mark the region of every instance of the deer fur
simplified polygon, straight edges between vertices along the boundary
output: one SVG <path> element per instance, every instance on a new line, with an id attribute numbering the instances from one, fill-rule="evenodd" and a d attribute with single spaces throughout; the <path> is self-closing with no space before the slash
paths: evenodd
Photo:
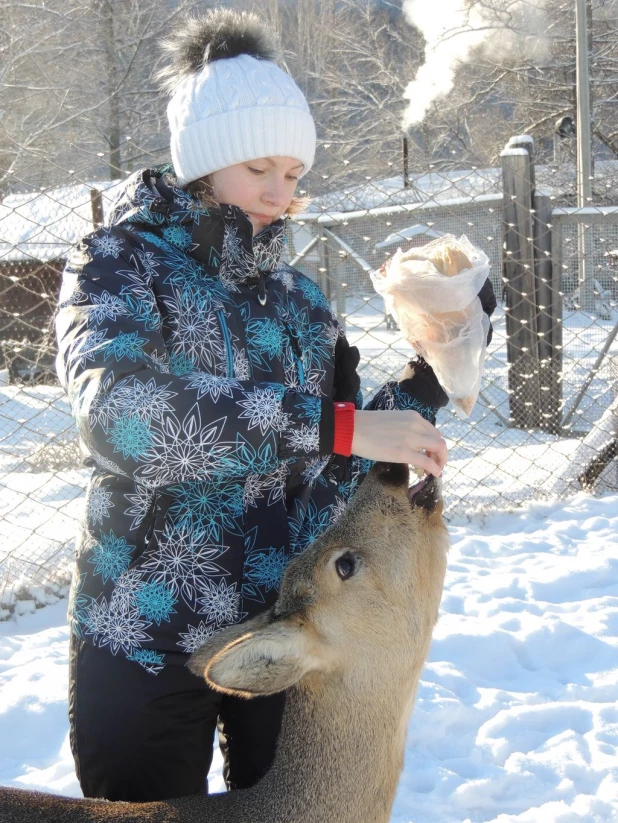
<path id="1" fill-rule="evenodd" d="M 133 823 L 382 823 L 388 822 L 402 766 L 407 728 L 419 678 L 438 613 L 445 573 L 448 538 L 442 519 L 439 482 L 431 479 L 408 491 L 408 467 L 392 464 L 379 464 L 373 468 L 339 521 L 288 566 L 277 602 L 269 612 L 216 634 L 192 656 L 189 667 L 217 690 L 249 698 L 287 690 L 285 710 L 276 756 L 270 771 L 252 788 L 211 796 L 194 796 L 152 803 L 112 803 L 100 800 L 72 799 L 14 789 L 0 789 L 0 822 L 5 823 L 99 823 L 112 820 Z M 351 562 L 355 572 L 346 578 Z"/>

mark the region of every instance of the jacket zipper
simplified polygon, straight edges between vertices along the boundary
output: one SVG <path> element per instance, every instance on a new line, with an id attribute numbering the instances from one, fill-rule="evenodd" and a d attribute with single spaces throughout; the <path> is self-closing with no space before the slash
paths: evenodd
<path id="1" fill-rule="evenodd" d="M 152 502 L 148 514 L 145 516 L 150 519 L 150 521 L 144 540 L 145 543 L 144 550 L 146 549 L 151 539 L 155 529 L 157 509 L 157 502 L 158 494 L 156 490 L 155 491 Z"/>
<path id="2" fill-rule="evenodd" d="M 258 290 L 258 301 L 261 306 L 265 306 L 267 302 L 267 294 L 265 284 L 265 278 L 264 273 L 260 271 L 259 273 Z"/>
<path id="3" fill-rule="evenodd" d="M 220 324 L 226 352 L 227 366 L 227 378 L 234 378 L 234 367 L 232 347 L 230 334 L 225 318 L 223 310 L 218 310 L 217 313 Z"/>
<path id="4" fill-rule="evenodd" d="M 303 388 L 305 385 L 305 378 L 303 360 L 302 361 L 303 354 L 296 335 L 288 323 L 284 321 L 284 325 L 288 333 L 295 356 L 299 380 L 299 385 Z"/>
<path id="5" fill-rule="evenodd" d="M 136 540 L 137 549 L 129 564 L 129 568 L 133 568 L 142 560 L 143 556 L 147 550 L 155 530 L 157 516 L 158 496 L 157 490 L 155 490 L 153 497 L 148 510 L 143 519 L 142 523 L 138 529 L 146 527 L 143 538 Z"/>

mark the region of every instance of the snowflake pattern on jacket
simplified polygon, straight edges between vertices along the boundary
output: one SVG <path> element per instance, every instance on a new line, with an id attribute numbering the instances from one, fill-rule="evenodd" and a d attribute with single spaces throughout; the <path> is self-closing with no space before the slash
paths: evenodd
<path id="1" fill-rule="evenodd" d="M 168 663 L 182 663 L 213 632 L 257 613 L 274 602 L 285 566 L 340 515 L 370 466 L 370 461 L 333 456 L 325 419 L 331 414 L 336 385 L 358 385 L 354 369 L 350 379 L 343 373 L 347 343 L 322 292 L 314 282 L 281 261 L 286 225 L 281 219 L 253 237 L 252 225 L 242 209 L 224 205 L 210 212 L 177 187 L 171 166 L 134 173 L 127 181 L 106 226 L 85 237 L 72 254 L 65 269 L 56 324 L 59 347 L 57 370 L 70 400 L 87 463 L 93 467 L 79 539 L 69 611 L 72 631 L 87 641 L 128 658 L 155 675 Z M 432 420 L 436 412 L 392 381 L 382 388 L 367 408 L 414 408 Z"/>

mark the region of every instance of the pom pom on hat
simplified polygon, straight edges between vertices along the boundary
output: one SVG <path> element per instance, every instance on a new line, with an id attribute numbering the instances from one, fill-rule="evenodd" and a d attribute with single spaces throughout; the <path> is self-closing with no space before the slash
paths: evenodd
<path id="1" fill-rule="evenodd" d="M 211 9 L 201 17 L 187 20 L 164 45 L 171 57 L 171 64 L 158 74 L 162 86 L 172 94 L 168 107 L 173 165 L 181 186 L 222 168 L 249 160 L 271 156 L 290 156 L 303 163 L 302 177 L 313 165 L 316 138 L 314 122 L 303 94 L 291 77 L 276 64 L 277 51 L 274 39 L 256 15 L 227 9 Z"/>
<path id="2" fill-rule="evenodd" d="M 175 32 L 163 42 L 163 48 L 171 57 L 171 63 L 160 71 L 158 77 L 163 88 L 172 94 L 179 82 L 202 69 L 209 63 L 217 60 L 233 58 L 243 54 L 259 59 L 277 63 L 278 53 L 274 39 L 259 19 L 253 14 L 241 13 L 228 9 L 211 10 L 199 18 L 187 18 Z"/>

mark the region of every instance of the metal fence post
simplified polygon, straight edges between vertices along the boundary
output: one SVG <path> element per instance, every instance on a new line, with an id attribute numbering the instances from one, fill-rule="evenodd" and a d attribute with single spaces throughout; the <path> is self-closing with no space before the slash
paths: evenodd
<path id="1" fill-rule="evenodd" d="M 527 168 L 527 179 L 529 187 L 532 192 L 536 189 L 535 168 L 534 143 L 534 138 L 530 135 L 518 135 L 510 138 L 504 149 L 522 148 L 527 151 L 529 158 L 529 162 Z"/>
<path id="2" fill-rule="evenodd" d="M 104 211 L 101 191 L 95 188 L 90 188 L 90 195 L 93 225 L 95 230 L 104 224 Z"/>
<path id="3" fill-rule="evenodd" d="M 341 264 L 347 259 L 352 263 L 357 265 L 365 274 L 369 276 L 373 268 L 370 264 L 347 243 L 332 230 L 324 227 L 323 232 L 327 239 L 333 242 L 334 246 L 339 246 L 339 254 L 341 257 Z M 342 283 L 341 274 L 341 268 L 338 268 L 335 280 L 335 290 L 336 312 L 339 324 L 345 333 L 346 327 L 346 296 L 344 289 L 348 284 Z"/>
<path id="4" fill-rule="evenodd" d="M 550 198 L 546 193 L 538 191 L 533 194 L 534 213 L 533 230 L 535 259 L 534 264 L 538 343 L 540 403 L 540 427 L 556 435 L 561 431 L 562 398 L 562 335 L 560 289 L 560 281 L 554 279 L 554 275 L 560 273 L 553 264 L 552 229 L 552 208 Z"/>
<path id="5" fill-rule="evenodd" d="M 576 67 L 577 101 L 577 205 L 581 210 L 592 203 L 592 165 L 590 88 L 588 31 L 591 25 L 591 10 L 587 0 L 576 0 Z M 590 239 L 587 234 L 585 222 L 581 221 L 578 225 L 578 244 L 580 304 L 583 311 L 595 312 L 594 281 L 594 272 L 591 258 Z"/>
<path id="6" fill-rule="evenodd" d="M 514 427 L 527 429 L 539 427 L 541 419 L 540 405 L 538 339 L 532 213 L 532 174 L 530 154 L 526 148 L 507 148 L 501 153 L 503 180 L 503 274 L 506 296 L 507 357 L 509 366 L 510 421 Z"/>
<path id="7" fill-rule="evenodd" d="M 318 269 L 317 276 L 318 282 L 330 305 L 331 299 L 331 285 L 329 259 L 328 244 L 328 239 L 319 223 L 316 226 L 317 233 L 319 238 L 317 247 L 318 253 Z"/>
<path id="8" fill-rule="evenodd" d="M 563 226 L 561 221 L 556 219 L 555 214 L 552 212 L 552 303 L 552 316 L 554 320 L 554 325 L 552 329 L 552 369 L 560 383 L 560 390 L 562 397 L 560 407 L 560 431 L 562 432 L 564 424 L 563 420 L 564 412 L 564 375 L 563 352 L 563 280 L 564 268 L 563 245 Z"/>

